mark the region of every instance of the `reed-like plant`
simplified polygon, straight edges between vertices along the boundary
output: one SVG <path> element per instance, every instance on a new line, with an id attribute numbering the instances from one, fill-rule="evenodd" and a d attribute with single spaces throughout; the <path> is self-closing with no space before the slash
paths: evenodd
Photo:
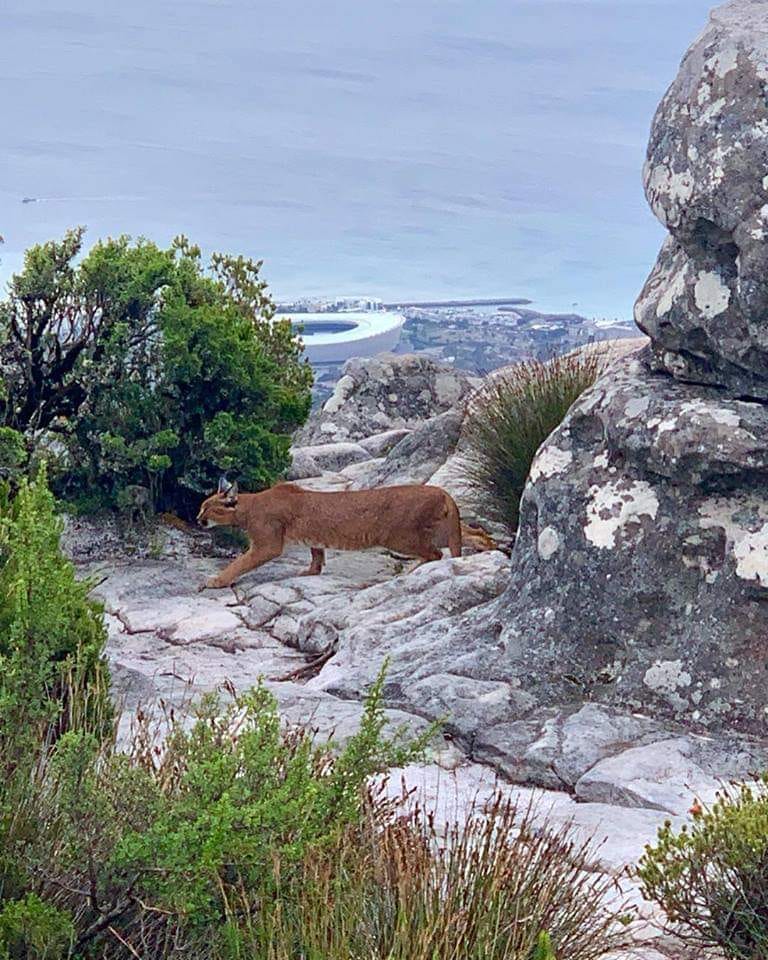
<path id="1" fill-rule="evenodd" d="M 533 807 L 520 808 L 498 793 L 489 804 L 472 809 L 467 819 L 441 828 L 428 810 L 372 803 L 365 818 L 339 836 L 333 847 L 317 851 L 304 862 L 299 883 L 270 904 L 258 930 L 252 928 L 242 956 L 263 956 L 269 960 L 349 960 L 588 960 L 594 960 L 627 944 L 626 930 L 607 903 L 613 899 L 615 880 L 593 869 L 589 844 L 574 841 L 561 832 L 536 823 Z M 233 915 L 248 915 L 250 898 L 233 907 Z"/>
<path id="2" fill-rule="evenodd" d="M 571 406 L 585 390 L 593 384 L 604 368 L 609 356 L 605 349 L 595 345 L 548 361 L 530 360 L 516 365 L 506 372 L 491 375 L 472 400 L 465 427 L 465 451 L 466 475 L 475 492 L 478 505 L 488 517 L 504 524 L 514 536 L 517 528 L 520 499 L 534 458 L 541 445 L 560 424 Z"/>

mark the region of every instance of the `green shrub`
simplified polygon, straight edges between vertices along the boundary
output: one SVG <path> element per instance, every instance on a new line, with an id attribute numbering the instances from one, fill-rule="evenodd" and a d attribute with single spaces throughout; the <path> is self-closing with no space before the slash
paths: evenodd
<path id="1" fill-rule="evenodd" d="M 481 505 L 490 517 L 506 525 L 513 535 L 517 528 L 519 504 L 532 462 L 540 446 L 562 421 L 571 405 L 598 377 L 605 363 L 606 354 L 597 347 L 554 358 L 546 362 L 534 360 L 518 364 L 507 373 L 492 375 L 472 403 L 465 429 L 467 448 L 467 476 Z"/>
<path id="2" fill-rule="evenodd" d="M 659 832 L 657 843 L 647 848 L 638 870 L 645 896 L 661 906 L 682 939 L 699 948 L 719 948 L 725 956 L 734 960 L 760 960 L 768 955 L 768 780 L 764 780 L 721 795 L 711 808 L 695 813 L 693 824 L 675 831 L 668 822 Z"/>
<path id="3" fill-rule="evenodd" d="M 312 371 L 302 359 L 302 348 L 287 319 L 277 319 L 257 262 L 215 254 L 206 271 L 199 250 L 180 237 L 167 249 L 125 237 L 97 243 L 81 261 L 83 230 L 70 231 L 62 240 L 33 247 L 27 252 L 23 270 L 10 281 L 8 298 L 0 304 L 0 366 L 5 377 L 0 403 L 0 425 L 25 435 L 27 445 L 40 444 L 51 454 L 55 491 L 89 509 L 123 503 L 126 488 L 144 488 L 153 506 L 190 515 L 223 472 L 235 473 L 250 490 L 268 487 L 288 465 L 289 434 L 308 416 Z"/>
<path id="4" fill-rule="evenodd" d="M 61 530 L 43 468 L 35 481 L 22 480 L 13 499 L 6 485 L 0 493 L 0 957 L 53 957 L 53 945 L 70 937 L 66 914 L 61 916 L 32 895 L 38 892 L 25 850 L 40 834 L 46 758 L 55 743 L 70 729 L 91 730 L 101 737 L 112 730 L 112 711 L 108 696 L 108 672 L 103 656 L 106 633 L 100 608 L 87 598 L 88 585 L 76 581 L 72 564 L 63 557 L 58 546 Z"/>
<path id="5" fill-rule="evenodd" d="M 16 837 L 12 849 L 24 867 L 18 871 L 44 893 L 44 901 L 74 921 L 74 951 L 85 956 L 121 956 L 124 942 L 143 956 L 234 958 L 233 943 L 264 943 L 274 906 L 296 900 L 307 860 L 324 856 L 360 821 L 367 806 L 365 784 L 373 773 L 420 757 L 433 731 L 410 743 L 400 731 L 390 738 L 383 737 L 382 674 L 367 699 L 359 731 L 335 757 L 307 733 L 283 729 L 273 697 L 261 686 L 224 704 L 215 696 L 206 696 L 195 709 L 192 726 L 176 719 L 161 749 L 147 725 L 140 728 L 131 753 L 122 754 L 90 733 L 72 730 L 62 736 L 45 757 L 33 781 L 35 819 L 29 818 L 24 837 Z M 244 898 L 249 902 L 247 916 L 233 905 Z"/>
<path id="6" fill-rule="evenodd" d="M 74 929 L 71 919 L 53 906 L 41 900 L 36 894 L 30 893 L 21 900 L 0 901 L 0 960 L 56 960 L 67 956 L 73 940 Z"/>
<path id="7" fill-rule="evenodd" d="M 12 481 L 20 479 L 29 457 L 23 435 L 14 429 L 7 427 L 0 427 L 0 481 Z"/>
<path id="8" fill-rule="evenodd" d="M 61 521 L 54 512 L 54 499 L 47 487 L 44 467 L 35 481 L 22 480 L 16 495 L 11 500 L 6 489 L 0 500 L 0 774 L 9 775 L 18 755 L 44 741 L 50 729 L 60 730 L 95 722 L 112 725 L 108 703 L 108 674 L 103 655 L 106 635 L 100 608 L 87 597 L 89 585 L 76 580 L 73 566 L 60 552 Z"/>
<path id="9" fill-rule="evenodd" d="M 140 724 L 131 752 L 122 755 L 90 734 L 70 730 L 49 753 L 35 785 L 37 830 L 29 830 L 22 849 L 25 872 L 64 930 L 70 918 L 74 955 L 105 960 L 134 956 L 199 960 L 351 960 L 593 960 L 624 945 L 625 933 L 606 903 L 615 881 L 591 869 L 589 849 L 534 823 L 531 809 L 519 809 L 499 796 L 445 831 L 427 811 L 368 787 L 370 775 L 420 756 L 429 734 L 416 743 L 386 738 L 381 696 L 383 672 L 367 698 L 360 730 L 336 756 L 306 732 L 282 727 L 273 697 L 262 686 L 225 704 L 208 696 L 197 707 L 192 726 L 176 718 L 161 748 L 148 721 Z"/>

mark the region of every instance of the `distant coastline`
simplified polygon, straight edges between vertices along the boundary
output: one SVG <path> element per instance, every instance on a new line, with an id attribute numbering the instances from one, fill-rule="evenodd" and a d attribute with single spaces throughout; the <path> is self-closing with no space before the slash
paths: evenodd
<path id="1" fill-rule="evenodd" d="M 419 309 L 480 306 L 526 306 L 535 302 L 525 298 L 495 298 L 493 299 L 473 299 L 451 300 L 417 301 L 409 300 L 382 304 L 385 310 L 394 310 L 408 308 L 415 308 Z"/>

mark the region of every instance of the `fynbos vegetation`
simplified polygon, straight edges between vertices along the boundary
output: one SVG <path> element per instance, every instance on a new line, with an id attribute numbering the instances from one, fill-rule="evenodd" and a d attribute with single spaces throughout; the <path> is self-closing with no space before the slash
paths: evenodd
<path id="1" fill-rule="evenodd" d="M 166 250 L 148 241 L 123 237 L 98 243 L 82 259 L 83 230 L 70 231 L 61 241 L 34 246 L 26 254 L 23 270 L 11 279 L 7 299 L 0 304 L 0 368 L 3 384 L 0 400 L 0 473 L 19 468 L 30 454 L 49 458 L 55 490 L 89 508 L 129 504 L 141 496 L 154 507 L 190 513 L 202 494 L 211 490 L 220 472 L 234 469 L 251 490 L 269 486 L 288 464 L 289 434 L 303 422 L 309 410 L 312 372 L 301 356 L 301 345 L 286 319 L 277 319 L 257 262 L 216 254 L 206 271 L 199 249 L 180 237 Z"/>
<path id="2" fill-rule="evenodd" d="M 697 809 L 693 823 L 677 831 L 668 823 L 660 832 L 656 845 L 648 848 L 641 862 L 639 872 L 646 896 L 659 904 L 673 923 L 679 936 L 696 948 L 717 948 L 730 960 L 755 960 L 768 954 L 768 779 L 722 794 L 709 810 Z"/>
<path id="3" fill-rule="evenodd" d="M 507 526 L 513 535 L 517 528 L 519 504 L 532 462 L 540 446 L 562 421 L 571 405 L 598 377 L 605 363 L 605 352 L 597 348 L 590 348 L 544 362 L 533 360 L 518 364 L 508 372 L 492 375 L 472 404 L 467 421 L 466 436 L 468 448 L 466 473 L 486 514 Z"/>

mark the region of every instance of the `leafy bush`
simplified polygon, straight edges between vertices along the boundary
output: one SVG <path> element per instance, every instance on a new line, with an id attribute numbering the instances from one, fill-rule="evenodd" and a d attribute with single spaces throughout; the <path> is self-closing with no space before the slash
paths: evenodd
<path id="1" fill-rule="evenodd" d="M 266 944 L 267 926 L 275 908 L 296 898 L 306 862 L 332 848 L 360 818 L 367 803 L 364 788 L 368 777 L 394 763 L 406 763 L 420 756 L 432 732 L 409 744 L 400 732 L 390 739 L 383 738 L 382 674 L 366 702 L 360 729 L 335 758 L 303 731 L 285 732 L 273 698 L 264 687 L 236 696 L 226 706 L 215 696 L 205 697 L 195 710 L 192 727 L 175 720 L 161 749 L 147 724 L 141 726 L 130 754 L 117 753 L 111 743 L 86 732 L 68 731 L 44 757 L 34 784 L 37 825 L 5 843 L 35 893 L 74 924 L 74 951 L 90 956 L 122 956 L 126 942 L 142 956 L 236 957 L 233 945 L 257 937 Z M 234 905 L 244 898 L 249 906 L 245 915 Z"/>
<path id="2" fill-rule="evenodd" d="M 507 373 L 492 375 L 472 403 L 465 430 L 467 445 L 467 476 L 488 515 L 505 524 L 513 535 L 517 528 L 519 504 L 532 462 L 540 446 L 562 421 L 570 407 L 586 389 L 594 383 L 604 366 L 607 355 L 596 347 L 560 356 L 546 362 L 532 360 L 518 364 Z"/>
<path id="3" fill-rule="evenodd" d="M 115 505 L 126 487 L 142 487 L 156 507 L 192 513 L 201 494 L 211 491 L 220 473 L 231 470 L 252 490 L 270 485 L 288 465 L 289 434 L 306 418 L 310 404 L 311 369 L 301 358 L 302 348 L 287 319 L 277 319 L 257 262 L 215 254 L 206 272 L 199 249 L 180 237 L 165 251 L 147 241 L 124 237 L 99 243 L 79 262 L 84 232 L 78 228 L 62 239 L 29 249 L 22 272 L 11 279 L 8 298 L 0 305 L 0 368 L 5 386 L 0 401 L 0 424 L 24 435 L 28 450 L 42 446 L 56 457 L 54 479 L 57 491 L 89 509 Z"/>
<path id="4" fill-rule="evenodd" d="M 101 736 L 112 729 L 112 712 L 108 697 L 108 672 L 103 656 L 106 634 L 100 609 L 87 598 L 88 585 L 76 581 L 72 565 L 60 553 L 59 544 L 61 528 L 43 469 L 35 481 L 22 480 L 12 500 L 7 486 L 0 491 L 0 957 L 59 957 L 58 946 L 70 940 L 69 917 L 37 899 L 24 858 L 18 850 L 39 832 L 45 758 L 56 743 L 69 729 L 92 730 Z"/>
<path id="5" fill-rule="evenodd" d="M 646 897 L 660 905 L 682 939 L 700 948 L 719 948 L 725 956 L 734 960 L 759 960 L 768 955 L 768 779 L 742 787 L 738 791 L 722 794 L 710 809 L 697 811 L 692 825 L 676 832 L 668 822 L 660 831 L 656 845 L 647 848 L 638 870 Z"/>
<path id="6" fill-rule="evenodd" d="M 70 727 L 93 723 L 112 724 L 108 704 L 108 675 L 103 655 L 106 633 L 100 608 L 87 598 L 89 584 L 76 581 L 73 565 L 59 552 L 61 522 L 54 512 L 54 500 L 48 489 L 44 468 L 33 482 L 22 480 L 16 495 L 11 499 L 6 488 L 0 497 L 0 776 L 10 777 L 20 755 L 49 736 L 51 728 L 60 732 Z"/>
<path id="7" fill-rule="evenodd" d="M 335 757 L 306 732 L 282 728 L 272 696 L 261 686 L 224 704 L 213 696 L 202 700 L 191 728 L 176 719 L 162 748 L 148 722 L 141 723 L 130 754 L 120 754 L 90 735 L 70 730 L 47 757 L 36 790 L 38 825 L 15 849 L 29 882 L 64 931 L 72 924 L 72 951 L 81 957 L 118 958 L 133 956 L 219 960 L 258 957 L 267 960 L 350 960 L 465 960 L 592 960 L 624 944 L 625 934 L 604 902 L 615 881 L 591 871 L 587 849 L 534 824 L 530 810 L 520 810 L 500 797 L 445 832 L 437 827 L 431 814 L 368 786 L 370 776 L 393 763 L 401 764 L 419 757 L 427 738 L 414 743 L 383 737 L 382 674 L 368 697 L 360 730 Z"/>
<path id="8" fill-rule="evenodd" d="M 0 960 L 15 960 L 19 958 L 26 960 L 57 960 L 68 955 L 74 933 L 72 922 L 65 914 L 43 901 L 35 894 L 31 893 L 19 900 L 7 900 L 3 905 L 0 901 Z"/>
<path id="9" fill-rule="evenodd" d="M 17 480 L 22 476 L 28 461 L 28 453 L 23 435 L 10 427 L 0 427 L 0 481 L 12 481 Z"/>

